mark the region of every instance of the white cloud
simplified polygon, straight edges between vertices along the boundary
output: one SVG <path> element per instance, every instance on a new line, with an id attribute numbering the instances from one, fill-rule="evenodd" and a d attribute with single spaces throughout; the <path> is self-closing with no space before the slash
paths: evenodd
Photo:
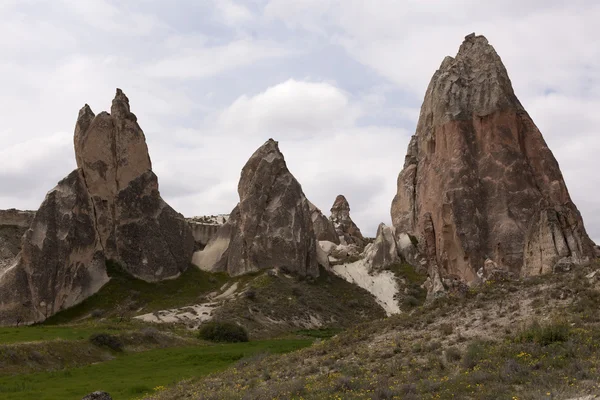
<path id="1" fill-rule="evenodd" d="M 220 18 L 226 25 L 233 26 L 238 26 L 245 23 L 249 22 L 253 20 L 254 16 L 250 10 L 246 7 L 239 3 L 231 0 L 215 0 L 215 5 L 218 12 Z"/>
<path id="2" fill-rule="evenodd" d="M 239 98 L 219 115 L 217 119 L 217 129 L 237 134 L 242 131 L 246 134 L 275 134 L 279 137 L 309 138 L 335 128 L 348 128 L 352 126 L 361 113 L 358 107 L 351 105 L 347 94 L 331 84 L 301 81 L 292 79 L 269 88 L 256 96 L 251 97 L 244 95 Z"/>
<path id="3" fill-rule="evenodd" d="M 221 46 L 203 47 L 192 49 L 187 49 L 177 54 L 164 57 L 153 64 L 145 68 L 144 72 L 152 77 L 164 78 L 187 79 L 205 78 L 240 67 L 250 65 L 268 59 L 291 55 L 293 51 L 281 47 L 270 41 L 260 41 L 249 39 L 239 39 Z"/>

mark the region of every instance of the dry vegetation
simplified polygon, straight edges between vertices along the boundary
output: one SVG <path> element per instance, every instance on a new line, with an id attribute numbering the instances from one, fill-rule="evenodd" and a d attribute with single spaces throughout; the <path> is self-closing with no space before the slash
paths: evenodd
<path id="1" fill-rule="evenodd" d="M 600 270 L 593 279 L 585 276 L 599 266 L 595 265 L 572 273 L 543 276 L 516 282 L 489 282 L 461 297 L 450 296 L 413 309 L 410 313 L 359 325 L 311 347 L 282 356 L 261 357 L 200 380 L 187 380 L 150 398 L 157 400 L 176 399 L 385 399 L 562 399 L 600 392 Z"/>

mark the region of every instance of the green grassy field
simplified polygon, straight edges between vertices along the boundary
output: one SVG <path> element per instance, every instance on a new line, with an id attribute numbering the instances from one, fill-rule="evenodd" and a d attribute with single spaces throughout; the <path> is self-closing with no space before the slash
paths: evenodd
<path id="1" fill-rule="evenodd" d="M 26 326 L 22 327 L 4 327 L 0 328 L 0 344 L 20 343 L 25 342 L 44 341 L 57 339 L 70 340 L 78 340 L 87 339 L 93 333 L 97 332 L 97 328 L 91 327 L 51 326 Z"/>
<path id="2" fill-rule="evenodd" d="M 241 359 L 260 353 L 283 353 L 309 346 L 313 341 L 309 339 L 289 339 L 230 344 L 161 349 L 120 355 L 114 360 L 78 368 L 71 368 L 59 371 L 7 376 L 0 376 L 0 398 L 4 400 L 70 400 L 80 400 L 85 394 L 98 390 L 108 391 L 115 400 L 136 399 L 187 378 L 200 377 L 226 368 Z"/>
<path id="3" fill-rule="evenodd" d="M 107 270 L 111 280 L 95 294 L 78 305 L 58 313 L 45 321 L 43 325 L 51 325 L 69 323 L 95 314 L 99 317 L 130 316 L 142 309 L 144 313 L 192 304 L 201 301 L 206 294 L 219 289 L 228 279 L 225 274 L 209 273 L 192 266 L 176 279 L 152 283 L 133 278 L 120 270 L 118 265 L 111 263 L 107 263 Z"/>

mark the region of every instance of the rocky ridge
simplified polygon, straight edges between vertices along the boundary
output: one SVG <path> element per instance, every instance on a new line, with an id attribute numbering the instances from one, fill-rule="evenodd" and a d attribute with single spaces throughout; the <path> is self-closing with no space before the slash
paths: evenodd
<path id="1" fill-rule="evenodd" d="M 311 217 L 310 205 L 303 192 L 301 186 L 288 169 L 283 156 L 276 141 L 270 139 L 250 157 L 242 171 L 238 187 L 240 201 L 231 213 L 230 217 L 209 242 L 204 250 L 194 253 L 193 263 L 202 269 L 214 271 L 226 271 L 231 277 L 264 269 L 279 268 L 296 273 L 301 276 L 318 276 L 317 243 Z"/>
<path id="2" fill-rule="evenodd" d="M 421 110 L 416 132 L 409 144 L 403 169 L 398 178 L 398 190 L 391 207 L 392 222 L 398 232 L 406 232 L 418 238 L 420 250 L 428 259 L 431 275 L 455 276 L 464 281 L 473 282 L 485 264 L 517 275 L 528 276 L 551 272 L 558 263 L 574 265 L 585 263 L 594 257 L 594 245 L 587 235 L 579 212 L 570 197 L 557 162 L 537 128 L 515 95 L 507 72 L 499 56 L 485 37 L 472 34 L 466 37 L 455 58 L 446 57 L 430 82 Z"/>
<path id="3" fill-rule="evenodd" d="M 164 202 L 159 194 L 157 178 L 152 171 L 144 135 L 134 114 L 130 112 L 128 98 L 118 89 L 109 115 L 105 112 L 95 116 L 87 104 L 80 110 L 74 135 L 75 153 L 78 167 L 49 192 L 21 240 L 22 251 L 0 271 L 0 325 L 39 322 L 61 310 L 73 306 L 98 291 L 108 280 L 105 263 L 108 259 L 119 263 L 124 270 L 137 278 L 153 281 L 175 277 L 187 268 L 193 251 L 193 237 L 185 219 Z"/>

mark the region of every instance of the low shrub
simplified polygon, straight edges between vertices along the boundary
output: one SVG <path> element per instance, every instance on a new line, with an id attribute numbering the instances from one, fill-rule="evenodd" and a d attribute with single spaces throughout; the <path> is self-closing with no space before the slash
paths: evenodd
<path id="1" fill-rule="evenodd" d="M 570 333 L 570 325 L 565 321 L 561 320 L 557 320 L 545 324 L 541 324 L 536 321 L 522 329 L 515 338 L 517 342 L 532 342 L 544 346 L 558 342 L 564 342 L 568 340 Z"/>
<path id="2" fill-rule="evenodd" d="M 202 339 L 215 342 L 225 342 L 229 343 L 242 342 L 248 342 L 249 340 L 248 334 L 245 328 L 234 323 L 224 322 L 209 322 L 202 325 L 199 330 L 198 336 Z"/>
<path id="3" fill-rule="evenodd" d="M 103 333 L 98 333 L 92 335 L 89 340 L 93 344 L 100 347 L 106 347 L 114 351 L 118 351 L 119 352 L 123 351 L 123 344 L 119 338 L 115 336 L 109 334 Z"/>

